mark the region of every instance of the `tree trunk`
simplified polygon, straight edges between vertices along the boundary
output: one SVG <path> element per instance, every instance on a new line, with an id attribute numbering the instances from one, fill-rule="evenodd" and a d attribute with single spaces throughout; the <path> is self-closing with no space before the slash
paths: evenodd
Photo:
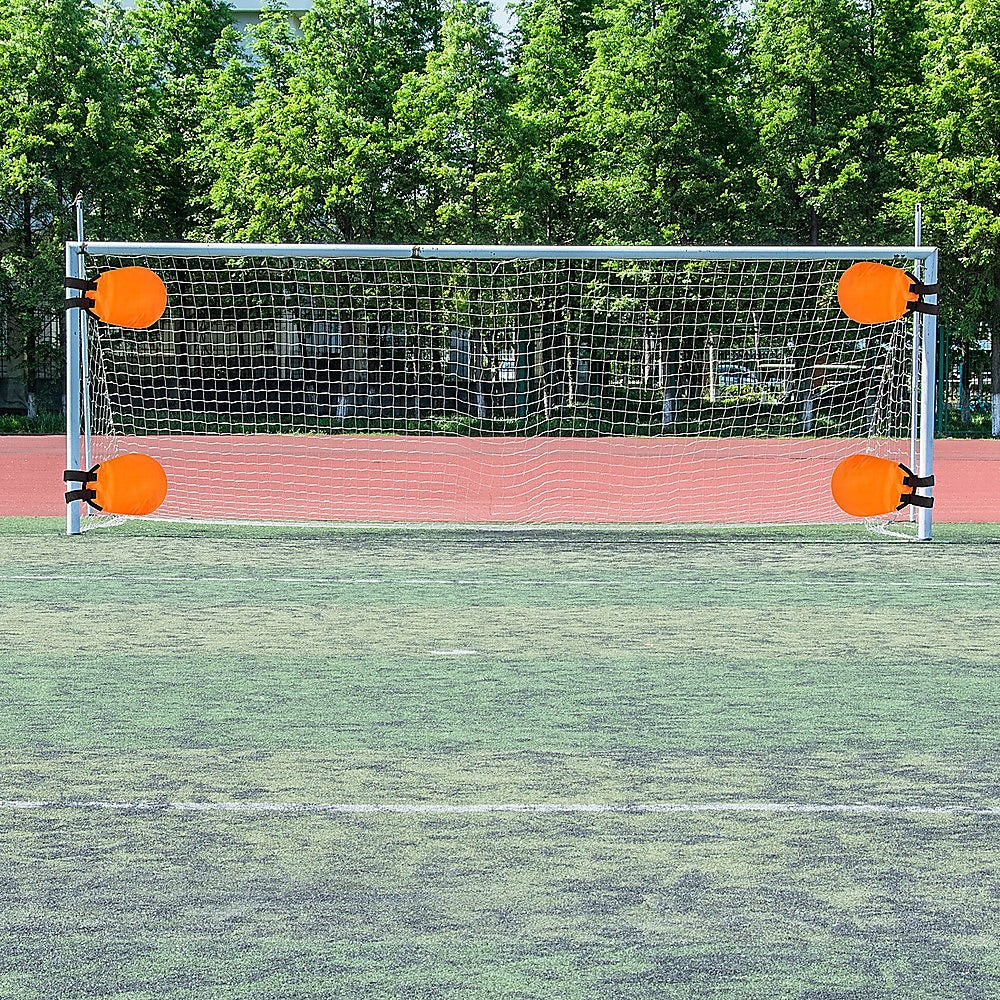
<path id="1" fill-rule="evenodd" d="M 22 320 L 25 324 L 24 331 L 24 381 L 27 398 L 28 417 L 35 417 L 35 395 L 37 387 L 37 344 L 38 332 L 37 325 L 39 320 L 37 311 L 33 310 L 26 315 L 22 314 Z M 34 256 L 30 194 L 26 192 L 23 196 L 24 229 L 23 233 L 25 257 L 30 261 Z"/>
<path id="2" fill-rule="evenodd" d="M 819 246 L 819 218 L 818 213 L 815 207 L 810 205 L 809 208 L 809 215 L 810 235 L 809 237 L 810 245 L 815 246 Z"/>
<path id="3" fill-rule="evenodd" d="M 809 242 L 811 246 L 819 246 L 819 217 L 817 209 L 814 205 L 809 205 L 809 225 L 810 229 Z M 816 85 L 813 81 L 810 85 L 810 121 L 814 134 L 818 123 L 818 115 Z"/>
<path id="4" fill-rule="evenodd" d="M 814 428 L 815 404 L 815 395 L 810 386 L 803 394 L 801 415 L 802 429 L 804 433 L 811 433 Z"/>
<path id="5" fill-rule="evenodd" d="M 709 402 L 714 405 L 717 401 L 718 376 L 717 365 L 717 357 L 715 341 L 713 336 L 709 335 L 707 343 L 707 385 Z"/>
<path id="6" fill-rule="evenodd" d="M 679 368 L 678 350 L 670 345 L 669 334 L 661 331 L 660 338 L 660 382 L 663 387 L 663 395 L 661 415 L 661 429 L 668 430 L 674 423 L 677 418 L 677 410 L 676 401 L 678 394 L 677 380 Z"/>
<path id="7" fill-rule="evenodd" d="M 366 346 L 353 321 L 344 319 L 341 328 L 342 371 L 341 391 L 336 412 L 337 418 L 342 420 L 358 415 L 361 405 L 361 397 L 367 397 L 367 369 Z"/>
<path id="8" fill-rule="evenodd" d="M 970 361 L 971 357 L 971 346 L 967 344 L 963 347 L 960 370 L 959 409 L 961 426 L 968 428 L 971 422 L 971 389 L 970 385 L 971 373 Z"/>
<path id="9" fill-rule="evenodd" d="M 992 394 L 992 411 L 991 432 L 993 437 L 1000 437 L 1000 323 L 995 316 L 991 334 L 991 372 Z"/>
<path id="10" fill-rule="evenodd" d="M 1000 274 L 994 274 L 994 285 L 995 291 L 992 305 L 991 328 L 991 383 L 992 405 L 991 433 L 993 437 L 1000 437 Z"/>

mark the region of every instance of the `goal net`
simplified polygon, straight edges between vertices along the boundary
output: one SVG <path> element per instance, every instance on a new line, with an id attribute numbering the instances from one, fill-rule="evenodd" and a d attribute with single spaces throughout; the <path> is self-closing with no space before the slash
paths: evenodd
<path id="1" fill-rule="evenodd" d="M 613 248 L 162 245 L 87 243 L 67 246 L 68 269 L 79 278 L 138 263 L 158 273 L 168 289 L 167 312 L 148 330 L 123 329 L 86 317 L 70 322 L 70 456 L 77 441 L 81 466 L 134 450 L 155 456 L 168 472 L 169 493 L 156 518 L 223 521 L 799 523 L 848 520 L 830 499 L 829 478 L 839 459 L 862 450 L 911 464 L 917 451 L 922 407 L 914 319 L 865 328 L 843 316 L 836 299 L 837 278 L 856 260 L 881 260 L 914 272 L 933 251 L 896 249 L 764 248 Z"/>

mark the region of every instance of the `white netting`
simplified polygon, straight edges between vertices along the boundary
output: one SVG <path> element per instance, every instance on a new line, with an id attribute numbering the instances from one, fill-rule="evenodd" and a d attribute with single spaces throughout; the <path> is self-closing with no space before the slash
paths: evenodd
<path id="1" fill-rule="evenodd" d="M 846 319 L 836 303 L 836 281 L 853 259 L 632 260 L 575 258 L 449 259 L 346 257 L 330 257 L 86 255 L 88 277 L 116 267 L 142 263 L 162 276 L 170 298 L 165 316 L 146 332 L 89 322 L 92 461 L 129 451 L 146 451 L 165 465 L 171 490 L 157 517 L 247 521 L 700 522 L 796 523 L 847 520 L 829 498 L 829 475 L 839 459 L 860 449 L 909 461 L 911 416 L 912 320 L 865 329 Z"/>

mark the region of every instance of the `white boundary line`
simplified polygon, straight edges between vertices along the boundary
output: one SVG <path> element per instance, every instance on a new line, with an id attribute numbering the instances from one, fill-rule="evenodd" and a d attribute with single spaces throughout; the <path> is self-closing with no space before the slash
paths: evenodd
<path id="1" fill-rule="evenodd" d="M 685 814 L 852 815 L 900 817 L 917 815 L 942 816 L 1000 817 L 1000 806 L 940 806 L 921 804 L 739 802 L 675 803 L 398 803 L 214 802 L 137 800 L 132 802 L 88 800 L 0 800 L 0 811 L 28 811 L 51 810 L 123 812 L 183 812 L 257 814 L 366 814 L 451 815 L 515 813 L 520 814 Z"/>
<path id="2" fill-rule="evenodd" d="M 44 582 L 95 583 L 222 583 L 271 585 L 275 584 L 428 586 L 433 585 L 464 586 L 599 586 L 603 587 L 644 586 L 762 587 L 843 588 L 866 587 L 888 588 L 885 579 L 861 580 L 772 579 L 688 579 L 681 577 L 658 579 L 628 578 L 611 579 L 517 578 L 500 576 L 489 578 L 446 578 L 324 577 L 208 576 L 127 575 L 123 574 L 99 576 L 89 573 L 84 576 L 74 575 L 5 575 L 5 581 L 40 583 Z M 1000 581 L 981 578 L 975 580 L 951 581 L 908 580 L 905 588 L 938 589 L 985 589 L 1000 586 Z"/>

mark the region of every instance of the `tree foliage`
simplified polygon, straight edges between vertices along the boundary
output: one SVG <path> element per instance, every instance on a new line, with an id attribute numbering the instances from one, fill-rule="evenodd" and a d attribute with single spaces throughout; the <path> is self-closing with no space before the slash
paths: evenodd
<path id="1" fill-rule="evenodd" d="M 394 103 L 396 153 L 400 160 L 400 191 L 409 209 L 406 219 L 415 238 L 440 242 L 488 242 L 492 235 L 510 100 L 510 85 L 503 66 L 501 41 L 488 0 L 448 0 L 442 25 L 440 47 L 428 52 L 423 69 L 408 74 L 403 80 Z"/>
<path id="2" fill-rule="evenodd" d="M 730 53 L 733 41 L 721 6 L 711 0 L 619 0 L 599 8 L 590 42 L 594 54 L 584 74 L 583 124 L 593 155 L 588 176 L 580 182 L 601 239 L 614 242 L 722 242 L 734 232 L 741 184 L 740 114 L 732 98 L 737 77 Z"/>
<path id="3" fill-rule="evenodd" d="M 0 13 L 0 135 L 0 315 L 5 327 L 5 353 L 9 368 L 24 375 L 31 409 L 37 373 L 44 365 L 37 336 L 47 304 L 56 302 L 61 293 L 63 265 L 62 242 L 70 236 L 70 204 L 77 192 L 89 187 L 98 202 L 106 206 L 120 197 L 113 180 L 120 163 L 128 161 L 129 134 L 120 117 L 124 95 L 104 49 L 93 9 L 77 0 L 51 0 L 43 5 L 25 0 L 9 0 Z"/>
<path id="4" fill-rule="evenodd" d="M 486 0 L 317 0 L 299 24 L 275 1 L 243 35 L 233 29 L 225 0 L 139 0 L 130 11 L 85 0 L 5 0 L 0 10 L 0 293 L 10 357 L 32 370 L 38 314 L 58 307 L 63 241 L 72 233 L 71 200 L 85 191 L 91 235 L 116 238 L 571 243 L 609 242 L 906 243 L 915 200 L 923 202 L 926 240 L 941 244 L 945 326 L 970 343 L 992 335 L 1000 390 L 1000 5 L 992 0 L 519 0 L 512 36 L 502 37 Z"/>
<path id="5" fill-rule="evenodd" d="M 502 213 L 499 228 L 506 238 L 516 242 L 556 244 L 589 242 L 594 236 L 581 188 L 588 175 L 593 151 L 583 128 L 583 74 L 590 60 L 588 41 L 593 15 L 593 0 L 525 0 L 518 7 L 518 20 L 510 68 L 513 90 L 508 127 L 507 154 L 501 168 Z"/>
<path id="6" fill-rule="evenodd" d="M 142 232 L 147 239 L 178 240 L 190 232 L 204 194 L 190 150 L 196 147 L 202 126 L 198 102 L 207 74 L 216 67 L 216 44 L 233 17 L 225 0 L 139 0 L 134 8 L 126 11 L 112 52 L 118 59 L 117 69 L 128 97 L 122 108 L 132 141 L 132 172 L 133 230 Z"/>

